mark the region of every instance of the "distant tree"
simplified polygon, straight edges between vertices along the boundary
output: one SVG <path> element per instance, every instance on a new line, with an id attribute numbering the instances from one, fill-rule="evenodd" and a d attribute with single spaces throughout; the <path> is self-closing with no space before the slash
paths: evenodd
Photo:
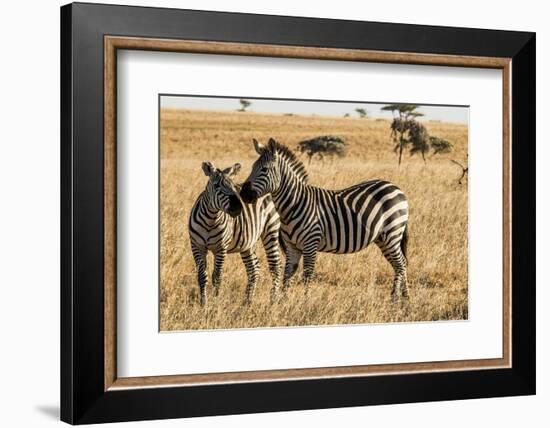
<path id="1" fill-rule="evenodd" d="M 302 141 L 298 143 L 298 149 L 301 153 L 305 153 L 309 159 L 308 163 L 310 163 L 314 155 L 318 155 L 321 160 L 324 160 L 324 155 L 332 156 L 336 155 L 343 158 L 346 154 L 346 144 L 345 140 L 337 136 L 325 135 Z"/>
<path id="2" fill-rule="evenodd" d="M 429 142 L 430 146 L 433 150 L 433 155 L 437 154 L 441 154 L 448 153 L 450 152 L 453 146 L 453 144 L 447 140 L 440 138 L 432 136 L 429 137 Z"/>
<path id="3" fill-rule="evenodd" d="M 357 112 L 360 118 L 366 118 L 368 114 L 368 113 L 365 109 L 361 108 L 357 108 L 356 107 L 355 112 Z"/>
<path id="4" fill-rule="evenodd" d="M 453 146 L 450 141 L 434 136 L 430 136 L 425 126 L 416 119 L 424 114 L 417 111 L 418 105 L 411 105 L 393 104 L 382 107 L 382 111 L 391 111 L 394 118 L 390 126 L 392 139 L 395 144 L 394 151 L 399 153 L 399 166 L 401 163 L 403 150 L 407 147 L 410 147 L 410 155 L 421 154 L 425 163 L 426 161 L 426 155 L 430 150 L 434 150 L 432 156 L 438 154 L 449 153 Z"/>
<path id="5" fill-rule="evenodd" d="M 349 113 L 345 113 L 344 116 L 346 118 L 350 116 L 350 114 Z"/>
<path id="6" fill-rule="evenodd" d="M 422 116 L 424 114 L 416 110 L 420 107 L 418 105 L 410 104 L 391 104 L 385 106 L 380 109 L 383 111 L 391 111 L 395 118 L 396 114 L 400 118 L 404 120 L 410 119 Z"/>
<path id="7" fill-rule="evenodd" d="M 414 119 L 424 115 L 417 111 L 419 105 L 407 104 L 391 104 L 382 107 L 381 111 L 391 111 L 394 117 L 391 126 L 391 133 L 393 141 L 396 145 L 393 151 L 398 152 L 398 163 L 400 166 L 402 159 L 402 154 L 405 147 L 409 144 L 413 142 L 409 137 L 409 129 L 415 124 L 419 123 Z M 412 146 L 415 152 L 420 151 L 424 157 L 426 151 L 424 142 L 417 141 L 416 147 Z"/>
<path id="8" fill-rule="evenodd" d="M 409 122 L 408 137 L 411 145 L 410 152 L 410 156 L 420 153 L 424 162 L 426 162 L 426 154 L 430 149 L 428 142 L 428 133 L 424 125 L 413 119 L 409 119 L 408 124 Z"/>
<path id="9" fill-rule="evenodd" d="M 249 101 L 245 99 L 240 99 L 239 101 L 241 105 L 241 108 L 237 111 L 244 112 L 245 112 L 248 107 L 251 106 L 252 103 Z"/>

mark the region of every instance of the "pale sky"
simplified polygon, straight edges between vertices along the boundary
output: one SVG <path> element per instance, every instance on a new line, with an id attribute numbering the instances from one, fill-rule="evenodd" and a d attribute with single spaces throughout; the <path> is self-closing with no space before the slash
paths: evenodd
<path id="1" fill-rule="evenodd" d="M 270 113 L 276 113 L 311 114 L 333 116 L 343 116 L 347 113 L 358 118 L 355 108 L 361 108 L 366 109 L 370 117 L 377 117 L 392 118 L 392 113 L 379 110 L 385 105 L 398 103 L 394 100 L 382 103 L 358 102 L 311 101 L 245 98 L 253 104 L 246 110 L 255 112 Z M 161 95 L 161 107 L 209 110 L 229 110 L 234 111 L 240 108 L 239 98 L 211 97 L 186 96 L 174 95 Z M 419 111 L 425 115 L 419 120 L 437 120 L 468 124 L 469 108 L 465 106 L 424 105 L 420 104 Z"/>

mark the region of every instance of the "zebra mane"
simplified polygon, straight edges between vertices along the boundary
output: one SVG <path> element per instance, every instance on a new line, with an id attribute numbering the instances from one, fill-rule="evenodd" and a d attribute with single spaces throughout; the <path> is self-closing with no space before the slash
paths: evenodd
<path id="1" fill-rule="evenodd" d="M 269 144 L 270 145 L 269 149 L 274 149 L 273 152 L 277 151 L 276 152 L 282 157 L 292 173 L 306 185 L 308 181 L 308 174 L 304 164 L 302 162 L 288 147 L 273 140 L 271 140 Z"/>

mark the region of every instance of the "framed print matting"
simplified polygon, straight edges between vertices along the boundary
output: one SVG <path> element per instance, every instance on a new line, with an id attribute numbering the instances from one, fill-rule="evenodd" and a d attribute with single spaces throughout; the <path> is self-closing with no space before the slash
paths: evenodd
<path id="1" fill-rule="evenodd" d="M 74 424 L 530 394 L 535 393 L 534 170 L 535 142 L 535 35 L 529 33 L 71 3 L 61 9 L 62 192 L 61 395 L 62 420 Z"/>

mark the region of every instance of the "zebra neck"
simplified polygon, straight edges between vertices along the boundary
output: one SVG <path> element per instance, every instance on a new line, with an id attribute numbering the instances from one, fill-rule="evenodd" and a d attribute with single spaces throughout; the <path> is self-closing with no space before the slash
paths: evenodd
<path id="1" fill-rule="evenodd" d="M 273 201 L 283 223 L 287 223 L 293 215 L 296 209 L 304 205 L 309 193 L 308 189 L 311 187 L 298 178 L 293 176 L 287 176 L 283 175 L 280 186 L 276 191 L 272 193 Z"/>
<path id="2" fill-rule="evenodd" d="M 212 229 L 222 224 L 226 221 L 228 217 L 223 211 L 211 208 L 209 204 L 206 200 L 206 198 L 202 197 L 199 204 L 199 210 L 204 221 L 205 225 Z"/>

